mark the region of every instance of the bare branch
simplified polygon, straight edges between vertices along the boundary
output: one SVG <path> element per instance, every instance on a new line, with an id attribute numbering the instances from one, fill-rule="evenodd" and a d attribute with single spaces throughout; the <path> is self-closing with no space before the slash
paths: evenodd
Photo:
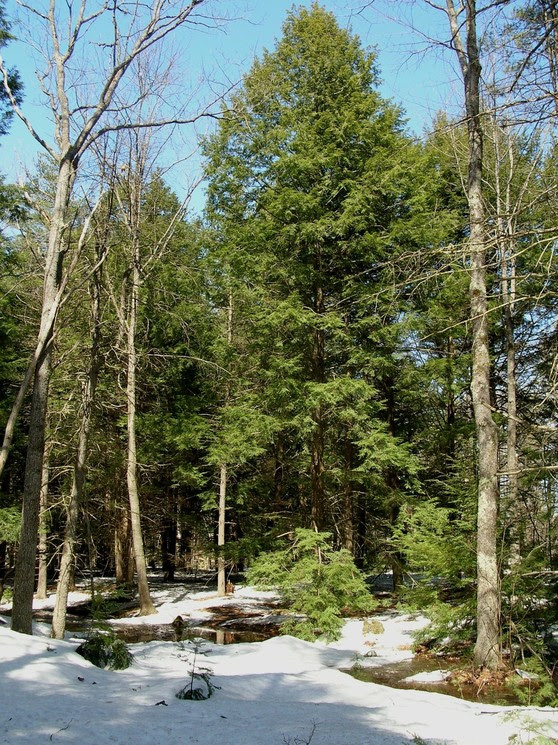
<path id="1" fill-rule="evenodd" d="M 1 55 L 0 56 L 0 72 L 2 75 L 4 89 L 14 112 L 23 123 L 34 138 L 54 159 L 57 159 L 57 154 L 37 132 L 22 111 L 18 104 L 10 87 L 9 82 L 8 73 Z"/>

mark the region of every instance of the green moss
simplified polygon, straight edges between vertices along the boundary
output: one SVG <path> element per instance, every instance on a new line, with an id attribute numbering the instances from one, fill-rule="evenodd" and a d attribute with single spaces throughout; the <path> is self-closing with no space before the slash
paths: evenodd
<path id="1" fill-rule="evenodd" d="M 383 624 L 379 621 L 375 619 L 366 619 L 363 623 L 363 634 L 383 634 L 385 630 Z"/>

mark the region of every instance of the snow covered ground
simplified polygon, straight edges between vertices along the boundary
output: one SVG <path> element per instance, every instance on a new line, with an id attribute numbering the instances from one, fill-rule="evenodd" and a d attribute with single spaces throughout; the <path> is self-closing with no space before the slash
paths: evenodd
<path id="1" fill-rule="evenodd" d="M 523 745 L 545 727 L 550 738 L 558 737 L 558 711 L 553 709 L 507 708 L 473 703 L 435 693 L 393 689 L 356 680 L 341 671 L 373 648 L 377 656 L 365 658 L 366 664 L 385 664 L 410 657 L 411 631 L 425 623 L 423 619 L 391 614 L 376 617 L 383 623 L 384 633 L 364 635 L 362 621 L 348 620 L 341 640 L 335 644 L 307 643 L 285 635 L 257 643 L 219 646 L 204 641 L 198 664 L 212 671 L 212 681 L 220 687 L 208 701 L 178 700 L 175 695 L 188 681 L 194 652 L 192 644 L 158 641 L 130 646 L 136 661 L 127 671 L 99 670 L 75 653 L 76 641 L 50 641 L 47 624 L 37 624 L 34 637 L 12 633 L 6 625 L 0 625 L 0 744 L 59 745 L 306 745 L 400 745 L 423 742 L 432 745 Z M 267 596 L 245 587 L 223 600 L 209 592 L 185 594 L 174 591 L 154 593 L 160 611 L 154 616 L 124 620 L 120 623 L 168 624 L 178 615 L 194 620 L 205 618 L 216 605 L 233 604 L 254 608 Z M 44 608 L 52 604 L 52 599 L 39 603 Z"/>

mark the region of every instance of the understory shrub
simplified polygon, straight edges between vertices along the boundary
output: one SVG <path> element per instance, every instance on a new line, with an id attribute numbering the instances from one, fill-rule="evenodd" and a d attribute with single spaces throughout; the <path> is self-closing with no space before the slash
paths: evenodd
<path id="1" fill-rule="evenodd" d="M 407 566 L 416 573 L 414 586 L 403 589 L 402 600 L 406 609 L 422 611 L 430 620 L 430 624 L 415 635 L 416 644 L 447 653 L 458 653 L 463 657 L 472 653 L 476 635 L 476 574 L 472 510 L 464 497 L 462 509 L 441 507 L 432 499 L 419 504 L 403 506 L 394 534 L 394 542 L 405 558 Z M 558 600 L 558 583 L 541 546 L 537 546 L 519 558 L 508 554 L 509 546 L 503 541 L 501 580 L 501 627 L 502 661 L 511 673 L 507 680 L 523 703 L 533 705 L 556 705 L 558 701 L 556 674 L 558 667 L 558 633 L 555 625 Z"/>
<path id="2" fill-rule="evenodd" d="M 125 669 L 131 665 L 134 658 L 124 642 L 111 632 L 105 633 L 93 632 L 76 650 L 77 653 L 98 667 L 116 670 L 120 670 Z"/>
<path id="3" fill-rule="evenodd" d="M 21 523 L 21 510 L 13 506 L 11 507 L 0 507 L 0 541 L 5 541 L 9 543 L 13 543 L 19 540 L 19 535 Z"/>
<path id="4" fill-rule="evenodd" d="M 416 646 L 441 649 L 446 652 L 461 652 L 472 651 L 475 635 L 475 604 L 476 600 L 475 571 L 475 532 L 473 496 L 460 493 L 459 507 L 442 507 L 433 498 L 417 503 L 403 505 L 394 531 L 394 543 L 404 557 L 406 566 L 414 575 L 415 582 L 409 587 L 402 588 L 401 601 L 404 609 L 425 613 L 431 623 L 414 635 Z"/>
<path id="5" fill-rule="evenodd" d="M 248 573 L 248 581 L 261 589 L 277 589 L 292 612 L 299 615 L 283 625 L 282 633 L 292 634 L 300 638 L 312 641 L 321 636 L 330 641 L 338 639 L 343 625 L 343 614 L 356 612 L 367 613 L 374 609 L 375 602 L 368 590 L 363 575 L 357 568 L 350 553 L 346 549 L 335 550 L 331 547 L 331 533 L 319 533 L 312 530 L 299 528 L 285 547 L 259 556 Z"/>

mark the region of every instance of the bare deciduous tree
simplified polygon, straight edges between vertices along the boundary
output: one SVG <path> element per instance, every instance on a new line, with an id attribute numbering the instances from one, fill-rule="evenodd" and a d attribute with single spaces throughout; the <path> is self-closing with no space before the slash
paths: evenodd
<path id="1" fill-rule="evenodd" d="M 45 56 L 46 67 L 39 77 L 54 123 L 54 133 L 50 140 L 42 134 L 42 128 L 27 117 L 10 87 L 8 71 L 0 57 L 0 73 L 6 94 L 15 113 L 50 157 L 55 167 L 55 197 L 48 216 L 48 244 L 46 248 L 41 319 L 35 352 L 16 403 L 21 407 L 26 388 L 33 378 L 33 388 L 23 501 L 23 516 L 19 551 L 16 566 L 12 629 L 31 634 L 31 622 L 41 481 L 53 334 L 67 279 L 66 260 L 72 244 L 68 210 L 82 158 L 94 142 L 107 131 L 124 128 L 131 129 L 138 125 L 127 116 L 119 119 L 117 111 L 111 111 L 115 94 L 136 59 L 184 24 L 195 22 L 198 7 L 210 4 L 211 0 L 156 0 L 148 4 L 136 0 L 123 6 L 105 2 L 90 12 L 87 0 L 30 4 L 20 0 L 20 5 L 27 15 L 27 27 L 34 30 L 28 43 Z M 101 45 L 93 31 L 95 25 L 103 27 Z M 11 441 L 8 432 L 3 448 L 5 460 Z M 171 117 L 174 122 L 192 121 L 193 117 Z M 140 123 L 144 126 L 162 123 L 152 121 Z M 13 427 L 18 411 L 9 420 Z M 105 123 L 107 113 L 111 114 L 110 124 Z"/>
<path id="2" fill-rule="evenodd" d="M 490 387 L 490 354 L 488 324 L 487 278 L 487 252 L 483 195 L 483 137 L 480 94 L 481 64 L 477 33 L 478 8 L 475 0 L 468 0 L 457 7 L 452 0 L 446 0 L 446 11 L 451 32 L 451 44 L 458 58 L 464 84 L 464 99 L 469 145 L 466 193 L 469 211 L 470 285 L 470 297 L 473 331 L 471 388 L 477 439 L 478 457 L 477 554 L 477 637 L 474 656 L 476 665 L 496 668 L 501 660 L 500 637 L 500 586 L 497 545 L 499 491 L 498 484 L 498 430 L 492 415 Z"/>

